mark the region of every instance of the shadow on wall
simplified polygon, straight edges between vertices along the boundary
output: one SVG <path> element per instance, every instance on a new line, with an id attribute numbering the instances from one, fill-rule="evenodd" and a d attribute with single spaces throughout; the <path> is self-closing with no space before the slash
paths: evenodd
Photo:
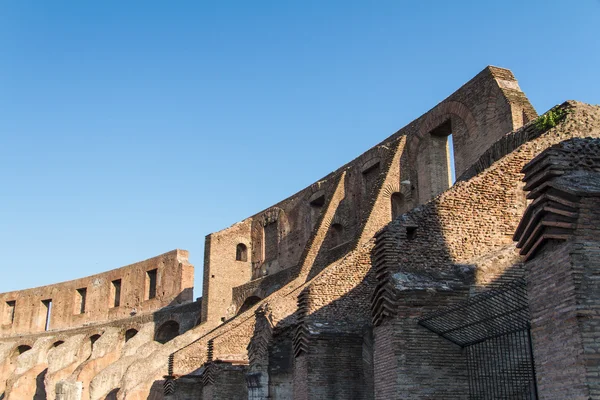
<path id="1" fill-rule="evenodd" d="M 107 394 L 107 395 L 104 400 L 117 400 L 117 397 L 118 391 L 121 389 L 117 388 L 112 390 Z"/>
<path id="2" fill-rule="evenodd" d="M 294 391 L 309 391 L 309 397 L 336 399 L 349 398 L 351 392 L 361 395 L 357 398 L 373 399 L 376 375 L 383 376 L 392 371 L 395 376 L 408 375 L 417 380 L 430 375 L 432 366 L 436 366 L 436 379 L 428 383 L 428 393 L 434 392 L 441 397 L 463 396 L 470 390 L 466 353 L 458 346 L 417 324 L 417 317 L 467 299 L 475 283 L 475 273 L 481 266 L 455 262 L 444 236 L 446 227 L 442 225 L 438 203 L 430 203 L 425 212 L 408 212 L 387 227 L 387 246 L 390 255 L 382 255 L 378 249 L 359 249 L 312 281 L 299 297 L 296 321 L 293 314 L 275 324 L 269 348 L 278 340 L 278 335 L 290 324 L 296 324 L 293 346 L 286 354 L 287 360 L 295 372 L 283 377 L 280 369 L 273 372 L 269 363 L 274 361 L 272 353 L 267 355 L 266 364 L 252 374 L 277 373 L 280 386 L 282 377 Z M 507 262 L 502 271 L 489 280 L 486 286 L 497 286 L 523 275 L 522 264 Z M 484 254 L 493 254 L 507 244 L 498 242 L 487 247 Z M 259 378 L 252 380 L 258 382 L 268 382 L 269 387 L 264 389 L 267 394 L 279 389 L 272 387 L 273 375 L 264 380 Z M 255 330 L 250 343 L 264 341 L 264 332 Z M 387 335 L 397 336 L 396 330 L 403 331 L 402 343 L 386 339 Z M 394 397 L 405 388 L 395 388 L 389 396 Z M 302 376 L 305 382 L 295 382 L 293 375 Z M 466 211 L 461 218 L 468 219 L 472 214 Z M 387 315 L 378 315 L 378 309 L 384 309 Z M 325 304 L 315 309 L 311 308 L 311 304 Z M 393 321 L 390 333 L 388 319 Z M 360 251 L 370 252 L 366 258 Z M 327 385 L 316 384 L 325 380 Z M 332 286 L 338 292 L 332 294 Z M 401 370 L 397 365 L 406 365 Z"/>
<path id="3" fill-rule="evenodd" d="M 201 305 L 202 299 L 195 301 L 189 301 L 193 296 L 193 288 L 187 288 L 180 293 L 170 304 L 158 310 L 153 313 L 154 326 L 154 341 L 165 344 L 179 335 L 195 327 L 201 319 Z M 126 341 L 138 332 L 130 329 L 126 333 Z"/>
<path id="4" fill-rule="evenodd" d="M 36 391 L 34 396 L 34 400 L 46 400 L 47 397 L 45 385 L 44 381 L 48 370 L 48 368 L 45 368 L 36 378 Z"/>

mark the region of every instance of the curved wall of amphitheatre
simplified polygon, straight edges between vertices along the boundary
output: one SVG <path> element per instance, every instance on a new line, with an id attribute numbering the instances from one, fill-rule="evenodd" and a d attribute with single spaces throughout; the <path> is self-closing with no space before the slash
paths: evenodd
<path id="1" fill-rule="evenodd" d="M 106 272 L 70 281 L 29 289 L 10 292 L 0 294 L 0 337 L 38 333 L 75 328 L 97 323 L 103 323 L 130 317 L 135 315 L 151 313 L 167 306 L 185 303 L 193 300 L 193 280 L 194 268 L 188 261 L 188 252 L 184 250 L 175 250 L 150 259 Z"/>

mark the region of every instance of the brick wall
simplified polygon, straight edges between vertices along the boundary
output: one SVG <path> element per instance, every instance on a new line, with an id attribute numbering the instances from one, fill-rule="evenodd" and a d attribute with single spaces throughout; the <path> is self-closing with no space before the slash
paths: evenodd
<path id="1" fill-rule="evenodd" d="M 0 314 L 3 318 L 0 327 L 0 336 L 7 336 L 45 331 L 47 307 L 42 301 L 51 300 L 52 304 L 50 314 L 49 329 L 53 331 L 78 327 L 88 324 L 119 320 L 137 314 L 150 313 L 166 306 L 185 303 L 193 301 L 193 267 L 188 261 L 188 251 L 176 250 L 144 261 L 114 270 L 80 279 L 42 287 L 0 294 Z M 156 297 L 149 300 L 147 271 L 157 269 Z M 114 297 L 114 286 L 112 282 L 120 279 L 120 303 L 115 308 Z M 82 313 L 81 303 L 82 298 L 77 289 L 85 289 L 85 309 Z"/>

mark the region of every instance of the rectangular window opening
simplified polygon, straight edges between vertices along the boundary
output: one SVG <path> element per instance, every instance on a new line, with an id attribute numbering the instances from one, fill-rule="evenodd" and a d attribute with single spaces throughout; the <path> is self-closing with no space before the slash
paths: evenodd
<path id="1" fill-rule="evenodd" d="M 14 322 L 15 310 L 16 305 L 16 301 L 7 301 L 6 304 L 7 304 L 6 323 L 11 324 Z"/>
<path id="2" fill-rule="evenodd" d="M 417 227 L 415 226 L 406 226 L 406 234 L 407 240 L 413 240 L 416 238 L 417 234 Z"/>
<path id="3" fill-rule="evenodd" d="M 121 289 L 121 279 L 119 279 L 111 282 L 112 289 L 111 292 L 112 303 L 112 307 L 119 307 L 120 305 Z"/>
<path id="4" fill-rule="evenodd" d="M 148 283 L 148 288 L 147 297 L 148 299 L 152 299 L 156 297 L 157 275 L 157 269 L 152 269 L 154 270 L 147 271 Z"/>
<path id="5" fill-rule="evenodd" d="M 447 138 L 448 158 L 448 166 L 450 173 L 450 177 L 449 177 L 451 187 L 456 181 L 456 176 L 455 165 L 454 150 L 453 137 L 452 133 L 450 133 Z"/>
<path id="6" fill-rule="evenodd" d="M 77 303 L 76 301 L 77 307 L 76 312 L 80 314 L 84 314 L 86 310 L 86 306 L 87 288 L 81 288 L 76 290 L 77 294 Z"/>
<path id="7" fill-rule="evenodd" d="M 42 305 L 43 305 L 42 309 L 45 314 L 45 319 L 44 328 L 47 332 L 50 328 L 51 320 L 52 300 L 50 299 L 45 299 L 47 300 L 42 300 Z"/>
<path id="8" fill-rule="evenodd" d="M 430 144 L 430 155 L 431 177 L 432 193 L 434 196 L 446 190 L 454 184 L 456 179 L 455 173 L 454 145 L 453 140 L 451 120 L 448 120 L 430 132 L 431 139 Z"/>
<path id="9" fill-rule="evenodd" d="M 264 226 L 264 261 L 270 261 L 274 260 L 278 258 L 278 227 L 277 222 L 273 222 Z"/>

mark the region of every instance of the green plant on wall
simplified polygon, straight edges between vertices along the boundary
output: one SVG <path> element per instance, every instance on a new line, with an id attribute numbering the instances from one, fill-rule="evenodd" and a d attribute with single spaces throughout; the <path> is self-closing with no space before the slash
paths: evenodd
<path id="1" fill-rule="evenodd" d="M 537 129 L 541 131 L 545 131 L 556 126 L 561 120 L 565 118 L 569 110 L 562 108 L 559 106 L 555 106 L 550 110 L 546 113 L 538 117 L 535 123 Z"/>

